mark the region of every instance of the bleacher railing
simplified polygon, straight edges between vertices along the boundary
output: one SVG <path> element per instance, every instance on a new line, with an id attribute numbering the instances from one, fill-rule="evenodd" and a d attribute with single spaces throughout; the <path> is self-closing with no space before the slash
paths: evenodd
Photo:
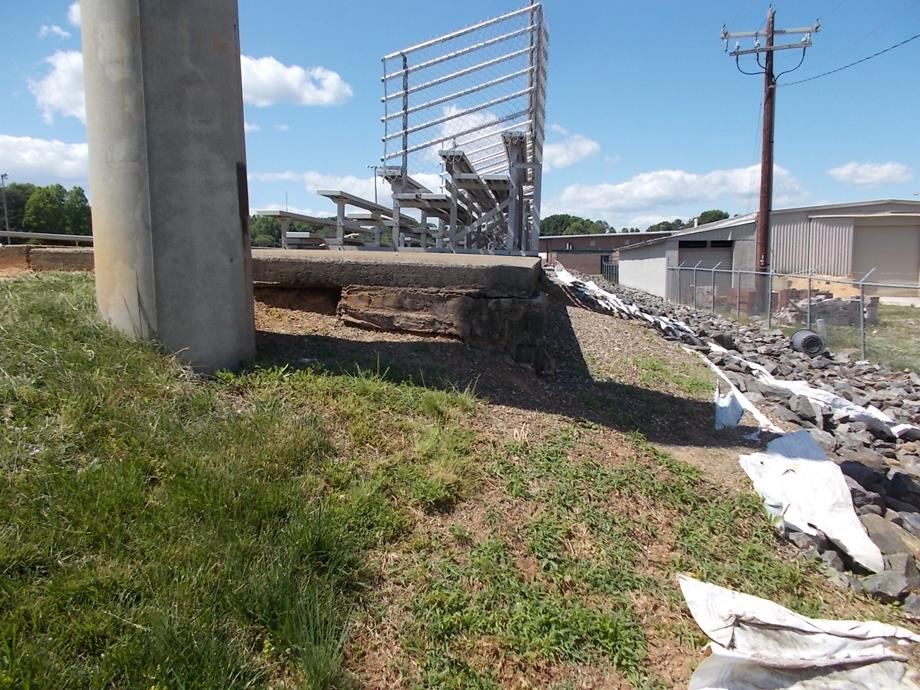
<path id="1" fill-rule="evenodd" d="M 383 167 L 398 167 L 402 175 L 422 180 L 435 191 L 442 191 L 445 174 L 439 152 L 446 149 L 463 150 L 478 175 L 508 174 L 509 163 L 501 134 L 514 131 L 527 134 L 527 158 L 519 164 L 526 168 L 524 194 L 525 212 L 534 247 L 538 238 L 544 136 L 548 37 L 541 4 L 532 1 L 528 6 L 383 56 Z"/>

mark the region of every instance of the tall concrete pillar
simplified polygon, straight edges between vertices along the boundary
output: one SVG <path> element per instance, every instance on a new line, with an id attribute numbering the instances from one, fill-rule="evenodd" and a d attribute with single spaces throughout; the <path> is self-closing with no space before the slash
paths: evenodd
<path id="1" fill-rule="evenodd" d="M 236 365 L 255 354 L 251 269 L 237 0 L 81 0 L 81 11 L 97 298 L 101 315 L 116 328 L 134 337 L 157 341 L 203 372 Z"/>

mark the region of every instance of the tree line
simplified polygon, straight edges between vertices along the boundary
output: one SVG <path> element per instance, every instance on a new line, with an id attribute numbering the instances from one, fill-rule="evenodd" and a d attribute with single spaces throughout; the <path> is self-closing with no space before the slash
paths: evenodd
<path id="1" fill-rule="evenodd" d="M 595 234 L 616 233 L 638 233 L 642 231 L 638 228 L 625 226 L 619 230 L 602 220 L 595 221 L 568 214 L 555 214 L 540 220 L 540 236 Z M 695 227 L 692 219 L 686 222 L 677 217 L 674 221 L 664 221 L 647 227 L 644 232 L 678 231 Z M 729 213 L 718 209 L 712 209 L 700 213 L 696 218 L 696 226 L 729 218 Z"/>
<path id="2" fill-rule="evenodd" d="M 84 189 L 78 185 L 68 189 L 59 184 L 40 186 L 29 183 L 10 183 L 5 189 L 8 227 L 12 230 L 28 230 L 62 234 L 91 235 L 91 210 Z"/>
<path id="3" fill-rule="evenodd" d="M 41 186 L 26 182 L 9 183 L 5 188 L 8 227 L 12 230 L 44 232 L 60 234 L 87 235 L 92 234 L 91 208 L 83 188 L 78 185 L 68 189 L 59 184 Z M 275 218 L 253 215 L 250 219 L 252 244 L 256 246 L 280 246 L 281 228 L 280 222 Z M 295 231 L 306 231 L 321 234 L 322 227 L 292 222 L 290 230 Z"/>
<path id="4" fill-rule="evenodd" d="M 275 217 L 256 215 L 251 215 L 250 220 L 251 245 L 259 247 L 281 247 L 281 221 Z M 309 232 L 316 236 L 326 236 L 327 227 L 297 222 L 291 222 L 289 232 Z"/>

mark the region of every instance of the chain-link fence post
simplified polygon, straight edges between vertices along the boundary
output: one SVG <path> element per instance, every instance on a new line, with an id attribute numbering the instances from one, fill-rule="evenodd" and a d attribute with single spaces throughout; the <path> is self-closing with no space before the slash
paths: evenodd
<path id="1" fill-rule="evenodd" d="M 806 308 L 807 312 L 806 323 L 806 328 L 810 330 L 812 327 L 812 269 L 809 268 L 807 283 L 807 299 Z"/>
<path id="2" fill-rule="evenodd" d="M 772 265 L 769 271 L 766 275 L 767 306 L 767 312 L 766 316 L 768 329 L 772 328 L 772 290 L 773 280 Z"/>
<path id="3" fill-rule="evenodd" d="M 681 278 L 682 274 L 683 262 L 681 262 L 677 268 L 677 303 L 682 305 L 682 291 Z"/>
<path id="4" fill-rule="evenodd" d="M 698 289 L 697 291 L 698 281 L 698 268 L 702 261 L 699 261 L 693 269 L 693 306 L 694 310 L 697 309 L 697 297 Z"/>
<path id="5" fill-rule="evenodd" d="M 860 345 L 861 359 L 866 360 L 866 341 L 865 322 L 866 318 L 865 301 L 865 282 L 876 269 L 874 266 L 859 282 L 860 308 Z"/>
<path id="6" fill-rule="evenodd" d="M 732 274 L 735 286 L 736 294 L 736 318 L 740 319 L 741 291 L 741 271 L 739 270 L 736 275 L 734 270 Z"/>
<path id="7" fill-rule="evenodd" d="M 715 276 L 716 269 L 720 266 L 722 262 L 718 262 L 712 269 L 711 274 L 711 313 L 715 314 L 715 299 L 716 295 Z"/>
<path id="8" fill-rule="evenodd" d="M 860 305 L 860 317 L 859 321 L 860 325 L 860 356 L 864 361 L 866 357 L 866 345 L 865 322 L 865 290 L 864 285 L 861 280 L 859 285 Z"/>

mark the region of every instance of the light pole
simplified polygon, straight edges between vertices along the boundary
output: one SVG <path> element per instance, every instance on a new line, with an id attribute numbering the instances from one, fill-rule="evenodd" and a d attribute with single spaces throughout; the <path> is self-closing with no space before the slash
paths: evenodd
<path id="1" fill-rule="evenodd" d="M 8 215 L 5 185 L 5 180 L 10 176 L 6 173 L 0 174 L 0 194 L 2 194 L 2 199 L 4 218 L 4 229 L 8 232 L 10 231 Z M 11 238 L 7 235 L 7 245 L 11 244 Z"/>

